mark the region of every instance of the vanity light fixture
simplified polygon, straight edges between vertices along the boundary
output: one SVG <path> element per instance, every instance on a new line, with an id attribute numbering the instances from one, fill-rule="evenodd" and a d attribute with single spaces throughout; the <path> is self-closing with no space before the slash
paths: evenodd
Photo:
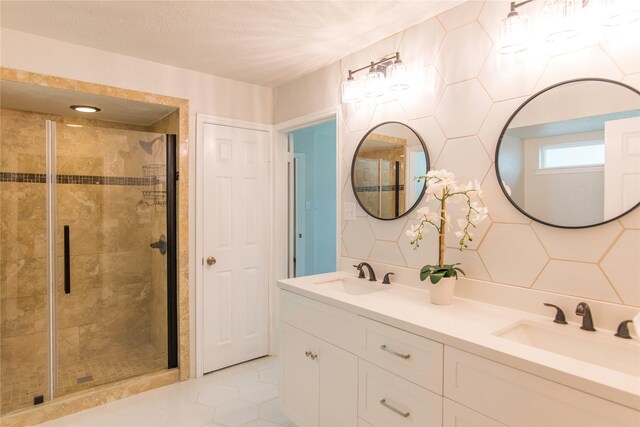
<path id="1" fill-rule="evenodd" d="M 396 52 L 396 58 L 391 65 L 388 66 L 386 70 L 387 77 L 389 80 L 389 88 L 394 91 L 401 90 L 407 90 L 409 87 L 407 70 L 406 66 L 402 61 L 398 52 Z"/>
<path id="2" fill-rule="evenodd" d="M 370 64 L 355 70 L 349 70 L 347 79 L 341 83 L 342 102 L 347 103 L 356 103 L 361 101 L 365 98 L 376 98 L 383 95 L 387 90 L 398 91 L 409 89 L 408 75 L 406 67 L 400 58 L 399 52 L 396 52 L 394 56 L 386 57 L 376 62 L 372 61 Z M 356 73 L 368 69 L 367 74 L 359 78 L 354 77 Z"/>
<path id="3" fill-rule="evenodd" d="M 614 27 L 629 24 L 640 20 L 640 2 L 636 0 L 541 0 L 545 2 L 539 15 L 535 19 L 535 29 L 530 17 L 519 13 L 518 8 L 534 1 L 535 0 L 525 0 L 520 2 L 511 2 L 507 16 L 499 21 L 499 37 L 497 45 L 498 52 L 504 54 L 511 54 L 520 52 L 528 48 L 529 41 L 537 37 L 548 42 L 560 42 L 574 37 L 580 33 L 581 27 L 588 27 L 589 31 L 595 30 L 594 26 Z M 586 12 L 587 5 L 590 9 L 590 18 Z"/>
<path id="4" fill-rule="evenodd" d="M 67 123 L 65 125 L 68 127 L 77 128 L 81 128 L 84 126 L 80 124 L 71 123 Z"/>
<path id="5" fill-rule="evenodd" d="M 640 20 L 640 3 L 636 0 L 600 0 L 603 8 L 606 12 L 604 15 L 603 25 L 607 27 L 615 27 L 623 25 L 627 25 Z"/>
<path id="6" fill-rule="evenodd" d="M 498 52 L 504 54 L 511 54 L 523 51 L 528 48 L 528 40 L 530 32 L 530 21 L 529 17 L 520 15 L 517 8 L 533 1 L 534 0 L 527 0 L 520 3 L 510 2 L 510 10 L 506 18 L 502 19 L 499 24 L 499 33 Z"/>
<path id="7" fill-rule="evenodd" d="M 575 37 L 579 32 L 579 27 L 582 10 L 588 0 L 551 0 L 547 2 L 542 11 L 540 24 L 542 33 L 545 41 L 550 42 L 556 42 L 566 40 Z"/>
<path id="8" fill-rule="evenodd" d="M 93 113 L 101 111 L 101 109 L 97 107 L 93 106 L 85 105 L 71 105 L 70 108 L 76 111 L 84 113 Z"/>
<path id="9" fill-rule="evenodd" d="M 371 65 L 367 74 L 364 89 L 364 93 L 365 97 L 372 98 L 378 97 L 384 95 L 385 83 L 385 75 L 379 67 L 374 66 L 374 62 L 371 62 Z"/>

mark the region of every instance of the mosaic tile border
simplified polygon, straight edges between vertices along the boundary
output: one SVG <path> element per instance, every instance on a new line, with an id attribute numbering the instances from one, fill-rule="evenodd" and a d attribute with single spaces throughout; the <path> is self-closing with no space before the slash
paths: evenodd
<path id="1" fill-rule="evenodd" d="M 145 186 L 158 184 L 159 180 L 155 177 L 131 177 L 84 175 L 62 175 L 56 175 L 56 182 L 59 184 L 75 184 L 98 185 L 112 185 L 135 186 Z M 46 174 L 30 173 L 0 172 L 0 182 L 35 183 L 46 183 Z"/>
<path id="2" fill-rule="evenodd" d="M 359 192 L 367 192 L 390 191 L 395 191 L 397 186 L 399 191 L 403 191 L 405 186 L 403 185 L 395 186 L 397 185 L 384 185 L 382 186 L 366 186 L 356 187 L 356 191 Z"/>

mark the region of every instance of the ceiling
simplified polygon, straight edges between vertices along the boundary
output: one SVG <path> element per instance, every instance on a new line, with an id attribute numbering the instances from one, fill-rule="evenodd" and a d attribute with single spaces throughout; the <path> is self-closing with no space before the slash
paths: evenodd
<path id="1" fill-rule="evenodd" d="M 0 23 L 2 27 L 108 51 L 269 87 L 274 87 L 335 62 L 341 58 L 462 3 L 456 0 L 388 1 L 23 1 L 0 1 Z"/>
<path id="2" fill-rule="evenodd" d="M 139 125 L 150 126 L 174 111 L 176 107 L 148 103 L 118 98 L 38 85 L 34 85 L 8 81 L 3 81 L 0 87 L 0 104 L 3 108 L 59 115 L 65 117 L 73 117 Z M 73 105 L 89 105 L 101 108 L 99 112 L 90 114 L 77 112 L 69 108 Z"/>

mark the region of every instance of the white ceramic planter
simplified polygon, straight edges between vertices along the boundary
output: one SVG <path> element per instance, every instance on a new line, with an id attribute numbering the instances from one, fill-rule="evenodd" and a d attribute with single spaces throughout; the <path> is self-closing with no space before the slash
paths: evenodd
<path id="1" fill-rule="evenodd" d="M 429 288 L 430 298 L 432 304 L 441 305 L 451 305 L 453 301 L 454 290 L 455 284 L 457 277 L 446 277 L 448 278 L 443 278 L 436 284 L 429 284 Z"/>

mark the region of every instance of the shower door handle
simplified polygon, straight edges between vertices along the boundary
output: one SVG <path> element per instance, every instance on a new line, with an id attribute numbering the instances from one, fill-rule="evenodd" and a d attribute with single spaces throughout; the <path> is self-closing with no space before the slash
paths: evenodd
<path id="1" fill-rule="evenodd" d="M 71 291 L 70 268 L 70 240 L 69 225 L 64 225 L 64 290 L 65 294 L 69 294 Z"/>

